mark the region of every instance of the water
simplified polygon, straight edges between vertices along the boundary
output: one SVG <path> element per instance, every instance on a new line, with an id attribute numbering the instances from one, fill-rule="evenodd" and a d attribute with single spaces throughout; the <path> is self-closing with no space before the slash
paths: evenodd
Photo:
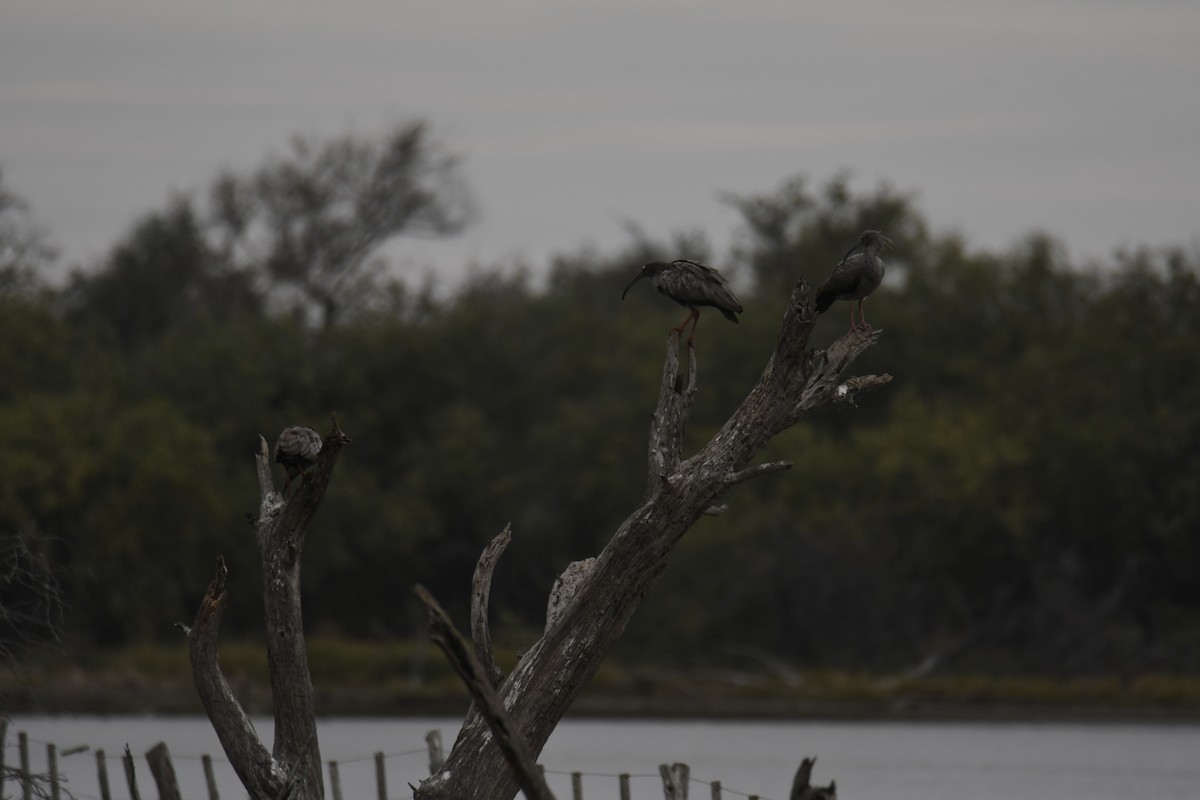
<path id="1" fill-rule="evenodd" d="M 721 780 L 727 799 L 757 794 L 765 800 L 786 800 L 798 762 L 806 755 L 818 756 L 813 783 L 836 781 L 841 798 L 871 800 L 1126 800 L 1131 797 L 1182 800 L 1200 799 L 1200 725 L 1152 724 L 1092 724 L 636 721 L 568 721 L 557 729 L 540 757 L 552 790 L 560 800 L 571 798 L 570 771 L 585 772 L 582 787 L 584 800 L 618 800 L 618 773 L 631 773 L 632 796 L 638 800 L 660 800 L 663 796 L 657 765 L 679 761 L 692 766 L 691 798 L 710 799 L 710 789 L 697 781 Z M 54 742 L 61 751 L 74 745 L 89 744 L 89 752 L 58 758 L 74 797 L 89 800 L 99 798 L 94 749 L 105 749 L 113 798 L 129 797 L 119 758 L 127 742 L 136 757 L 137 781 L 144 798 L 157 796 L 143 753 L 160 740 L 168 743 L 185 800 L 206 800 L 200 754 L 213 755 L 222 799 L 231 800 L 245 796 L 205 718 L 109 717 L 17 717 L 9 727 L 5 763 L 17 764 L 16 731 L 26 730 L 31 740 L 32 769 L 45 769 L 45 742 Z M 424 737 L 429 729 L 440 729 L 447 751 L 458 729 L 458 719 L 330 719 L 319 724 L 323 760 L 338 760 L 345 800 L 375 800 L 374 752 L 385 752 L 388 797 L 411 798 L 407 783 L 417 783 L 428 773 Z M 255 725 L 269 747 L 272 725 L 270 719 L 258 718 Z M 16 786 L 5 784 L 4 796 L 13 797 Z"/>

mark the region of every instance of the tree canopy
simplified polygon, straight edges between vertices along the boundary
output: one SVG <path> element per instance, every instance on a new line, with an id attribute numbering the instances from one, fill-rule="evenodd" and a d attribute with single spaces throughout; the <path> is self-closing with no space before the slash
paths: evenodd
<path id="1" fill-rule="evenodd" d="M 737 488 L 726 514 L 697 524 L 626 634 L 623 653 L 663 659 L 679 649 L 715 660 L 763 649 L 802 665 L 892 668 L 970 643 L 962 657 L 982 666 L 1057 671 L 1191 669 L 1200 655 L 1200 590 L 1191 574 L 1200 549 L 1200 259 L 1194 250 L 1148 246 L 1117 252 L 1101 263 L 1075 264 L 1051 234 L 1035 232 L 1003 252 L 979 251 L 958 234 L 934 232 L 911 196 L 885 186 L 858 194 L 843 175 L 817 188 L 798 176 L 758 195 L 727 198 L 742 218 L 733 252 L 713 255 L 695 235 L 659 241 L 640 234 L 612 252 L 583 251 L 556 256 L 543 285 L 484 271 L 441 300 L 366 265 L 382 241 L 405 232 L 451 233 L 468 219 L 468 205 L 422 125 L 380 142 L 307 143 L 247 176 L 220 175 L 206 204 L 182 197 L 135 223 L 102 263 L 59 290 L 37 283 L 35 270 L 54 256 L 41 240 L 0 225 L 6 274 L 0 284 L 0 423 L 7 441 L 0 464 L 0 529 L 52 563 L 61 582 L 69 636 L 104 645 L 172 636 L 171 623 L 190 618 L 216 552 L 252 575 L 253 545 L 244 514 L 256 506 L 248 468 L 258 440 L 296 422 L 321 427 L 333 410 L 354 438 L 307 542 L 305 625 L 357 637 L 415 636 L 420 618 L 403 588 L 420 581 L 445 602 L 464 602 L 475 558 L 489 539 L 511 521 L 514 541 L 494 581 L 501 628 L 538 628 L 548 588 L 568 562 L 593 555 L 642 495 L 647 417 L 657 390 L 662 342 L 679 309 L 650 291 L 619 300 L 622 287 L 649 258 L 705 260 L 732 277 L 746 309 L 737 327 L 706 310 L 696 342 L 705 366 L 689 435 L 703 442 L 753 386 L 795 280 L 818 283 L 864 228 L 882 229 L 894 242 L 884 286 L 869 299 L 871 323 L 886 332 L 857 368 L 896 375 L 889 392 L 870 395 L 853 417 L 828 413 L 780 436 L 766 456 L 795 460 L 796 470 Z M 256 591 L 232 596 L 224 628 L 233 635 L 257 627 Z M 837 305 L 818 323 L 817 341 L 844 333 L 846 318 Z M 350 286 L 369 287 L 373 303 L 353 304 Z"/>

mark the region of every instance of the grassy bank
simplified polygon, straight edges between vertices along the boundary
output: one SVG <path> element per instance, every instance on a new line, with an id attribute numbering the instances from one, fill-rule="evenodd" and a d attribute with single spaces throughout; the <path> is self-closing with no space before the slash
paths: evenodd
<path id="1" fill-rule="evenodd" d="M 1145 675 L 1124 679 L 1113 676 L 1067 677 L 965 674 L 905 679 L 887 675 L 834 671 L 683 670 L 610 662 L 604 665 L 573 709 L 581 715 L 883 718 L 1076 719 L 1200 719 L 1200 676 Z M 115 651 L 43 652 L 16 671 L 0 672 L 0 707 L 15 712 L 74 713 L 197 713 L 201 711 L 191 679 L 185 645 L 141 645 Z M 461 714 L 467 703 L 466 693 L 439 652 L 426 642 L 368 642 L 320 638 L 310 640 L 310 663 L 320 715 L 390 715 Z M 270 705 L 265 651 L 260 645 L 232 642 L 221 646 L 221 664 L 236 694 L 251 713 L 268 713 Z M 502 668 L 512 668 L 518 654 L 501 649 L 498 655 Z"/>

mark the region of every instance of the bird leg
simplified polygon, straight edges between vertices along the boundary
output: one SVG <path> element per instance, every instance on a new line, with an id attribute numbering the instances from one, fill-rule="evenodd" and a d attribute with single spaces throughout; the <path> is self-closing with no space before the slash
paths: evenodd
<path id="1" fill-rule="evenodd" d="M 862 324 L 861 329 L 869 333 L 872 329 L 869 323 L 866 321 L 864 311 L 864 298 L 858 301 L 859 316 Z"/>
<path id="2" fill-rule="evenodd" d="M 699 309 L 691 308 L 689 314 L 681 324 L 671 329 L 674 332 L 681 334 L 689 322 L 693 322 L 692 332 L 688 340 L 689 346 L 694 341 L 695 331 L 695 327 L 698 323 L 699 313 Z"/>
<path id="3" fill-rule="evenodd" d="M 692 314 L 692 327 L 691 332 L 686 342 L 687 346 L 691 349 L 693 347 L 700 314 L 699 309 L 693 309 Z"/>
<path id="4" fill-rule="evenodd" d="M 861 324 L 856 320 L 854 311 L 855 307 L 855 301 L 850 301 L 850 330 L 853 332 L 870 332 L 872 329 L 865 319 L 865 315 L 863 311 L 864 303 L 864 299 L 857 300 L 858 316 L 861 320 Z"/>

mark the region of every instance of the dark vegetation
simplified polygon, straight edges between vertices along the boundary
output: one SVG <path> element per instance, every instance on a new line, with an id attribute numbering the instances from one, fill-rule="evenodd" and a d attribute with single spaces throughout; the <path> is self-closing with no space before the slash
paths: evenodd
<path id="1" fill-rule="evenodd" d="M 1052 236 L 1035 232 L 1005 252 L 979 252 L 956 234 L 934 232 L 910 198 L 886 187 L 858 195 L 840 178 L 818 188 L 796 178 L 763 195 L 727 198 L 742 216 L 735 252 L 715 254 L 695 232 L 660 241 L 637 235 L 616 251 L 563 254 L 547 265 L 545 282 L 484 271 L 445 296 L 388 277 L 379 248 L 397 234 L 453 234 L 472 215 L 453 164 L 418 124 L 377 142 L 298 143 L 290 155 L 246 176 L 221 175 L 206 196 L 182 197 L 137 222 L 103 261 L 55 289 L 39 277 L 54 253 L 27 210 L 0 184 L 0 533 L 56 577 L 68 653 L 178 640 L 171 624 L 192 618 L 218 552 L 238 577 L 222 622 L 225 637 L 262 637 L 255 542 L 244 515 L 258 506 L 251 466 L 258 439 L 294 422 L 322 428 L 333 410 L 354 438 L 305 546 L 304 618 L 314 634 L 368 641 L 423 637 L 423 611 L 407 588 L 420 581 L 463 620 L 475 557 L 509 521 L 515 534 L 492 590 L 499 640 L 516 644 L 543 623 L 547 590 L 568 562 L 595 554 L 644 493 L 647 416 L 657 392 L 664 335 L 681 310 L 647 290 L 619 302 L 621 289 L 645 260 L 689 257 L 721 267 L 735 282 L 746 311 L 736 328 L 707 311 L 697 338 L 702 378 L 689 436 L 702 444 L 754 384 L 796 279 L 818 283 L 862 229 L 882 229 L 894 242 L 886 284 L 868 300 L 870 322 L 886 333 L 855 367 L 896 377 L 852 415 L 828 412 L 777 437 L 762 458 L 794 460 L 794 470 L 736 488 L 727 513 L 697 524 L 617 647 L 623 662 L 710 668 L 783 665 L 788 669 L 1130 676 L 1195 671 L 1200 659 L 1200 273 L 1196 251 L 1141 247 L 1093 264 L 1073 264 Z M 840 303 L 818 323 L 817 347 L 844 333 L 849 317 Z"/>

